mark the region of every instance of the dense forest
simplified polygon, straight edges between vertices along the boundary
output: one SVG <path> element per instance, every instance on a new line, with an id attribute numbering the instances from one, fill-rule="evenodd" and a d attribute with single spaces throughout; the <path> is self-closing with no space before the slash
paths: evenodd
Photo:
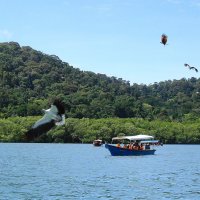
<path id="1" fill-rule="evenodd" d="M 165 144 L 200 144 L 200 119 L 194 121 L 176 122 L 171 122 L 160 120 L 155 120 L 151 121 L 146 119 L 138 118 L 114 118 L 94 119 L 84 118 L 80 119 L 76 118 L 67 118 L 66 121 L 65 126 L 58 126 L 52 129 L 46 134 L 44 134 L 39 137 L 35 138 L 34 142 L 44 142 L 67 143 L 71 142 L 86 143 L 90 143 L 94 140 L 98 138 L 102 139 L 105 142 L 110 142 L 113 137 L 118 136 L 138 134 L 148 134 L 154 136 Z M 10 117 L 6 119 L 0 119 L 0 142 L 27 142 L 26 138 L 25 133 L 36 120 L 40 118 L 38 116 L 30 117 Z"/>
<path id="2" fill-rule="evenodd" d="M 76 118 L 81 123 L 81 119 L 100 120 L 107 118 L 127 118 L 142 119 L 149 122 L 162 120 L 168 123 L 183 123 L 186 121 L 191 121 L 196 122 L 200 116 L 200 79 L 195 78 L 176 80 L 169 80 L 148 85 L 142 84 L 132 84 L 120 78 L 113 77 L 109 77 L 104 74 L 98 74 L 88 71 L 82 71 L 61 60 L 55 55 L 48 55 L 35 50 L 28 46 L 21 47 L 17 42 L 11 42 L 7 43 L 0 43 L 0 112 L 1 126 L 8 124 L 14 119 L 25 119 L 36 119 L 28 116 L 37 116 L 42 115 L 42 109 L 47 108 L 55 97 L 59 98 L 64 102 L 66 109 L 66 115 L 69 119 Z M 21 133 L 28 128 L 27 124 L 18 131 Z M 114 135 L 119 132 L 113 131 Z M 8 141 L 5 138 L 1 141 Z M 86 136 L 85 141 L 88 141 Z"/>

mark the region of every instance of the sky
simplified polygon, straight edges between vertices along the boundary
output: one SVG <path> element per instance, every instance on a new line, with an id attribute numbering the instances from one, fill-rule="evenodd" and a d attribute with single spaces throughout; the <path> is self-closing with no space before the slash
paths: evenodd
<path id="1" fill-rule="evenodd" d="M 70 65 L 83 71 L 90 71 L 116 77 L 128 81 L 132 84 L 151 84 L 158 82 L 169 80 L 179 80 L 183 78 L 188 79 L 192 77 L 199 78 L 200 69 L 200 0 L 94 0 L 0 0 L 0 42 L 8 42 L 13 41 L 18 43 L 22 46 L 29 46 L 34 49 L 50 55 L 57 55 L 62 61 L 66 62 Z M 168 37 L 168 45 L 162 45 L 159 40 L 164 32 Z M 199 73 L 185 67 L 183 63 L 187 63 L 199 69 Z"/>

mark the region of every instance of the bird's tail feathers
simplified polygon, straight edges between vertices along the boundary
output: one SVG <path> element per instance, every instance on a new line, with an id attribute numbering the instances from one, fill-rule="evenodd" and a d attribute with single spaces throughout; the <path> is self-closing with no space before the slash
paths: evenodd
<path id="1" fill-rule="evenodd" d="M 61 121 L 56 122 L 55 124 L 58 126 L 64 125 L 65 123 L 65 115 L 62 115 L 61 118 L 62 118 Z"/>

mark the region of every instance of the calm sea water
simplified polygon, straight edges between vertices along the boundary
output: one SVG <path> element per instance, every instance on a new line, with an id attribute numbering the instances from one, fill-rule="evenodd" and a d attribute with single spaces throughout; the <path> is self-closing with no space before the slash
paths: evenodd
<path id="1" fill-rule="evenodd" d="M 100 199 L 172 199 L 186 199 L 191 200 L 200 199 L 200 145 L 165 145 L 162 147 L 158 147 L 155 155 L 132 157 L 112 157 L 105 147 L 93 147 L 92 144 L 18 144 L 0 143 L 0 199 L 5 200 L 9 200 L 13 199 L 20 200 L 39 199 L 57 200 L 68 199 L 87 199 L 91 200 Z"/>

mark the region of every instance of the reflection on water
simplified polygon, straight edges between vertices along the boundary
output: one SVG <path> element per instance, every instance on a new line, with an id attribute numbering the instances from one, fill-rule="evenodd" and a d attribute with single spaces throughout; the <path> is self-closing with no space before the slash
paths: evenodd
<path id="1" fill-rule="evenodd" d="M 131 157 L 111 157 L 109 151 L 103 147 L 95 147 L 91 144 L 14 144 L 2 143 L 0 146 L 0 199 L 81 199 L 199 199 L 200 193 L 199 187 L 200 183 L 199 177 L 200 173 L 199 157 L 200 145 L 165 145 L 162 147 L 158 147 L 155 155 Z"/>

